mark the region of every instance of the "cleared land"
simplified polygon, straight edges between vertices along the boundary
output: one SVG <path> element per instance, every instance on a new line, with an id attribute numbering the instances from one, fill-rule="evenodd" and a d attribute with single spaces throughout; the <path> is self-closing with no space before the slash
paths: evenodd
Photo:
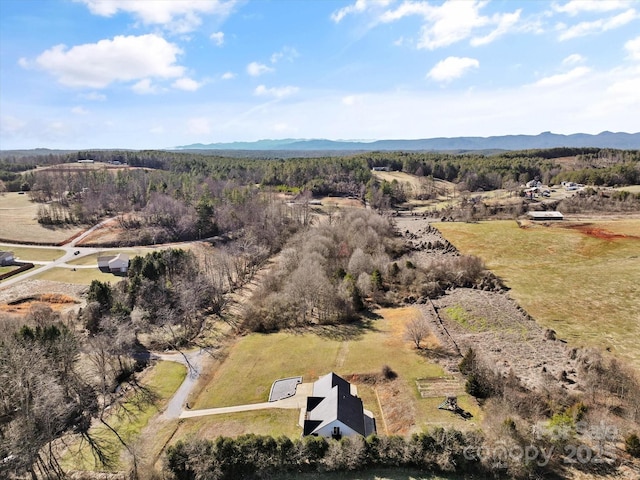
<path id="1" fill-rule="evenodd" d="M 559 335 L 577 345 L 587 345 L 606 348 L 640 366 L 640 351 L 637 347 L 637 339 L 640 335 L 640 219 L 621 219 L 578 222 L 564 222 L 546 225 L 529 223 L 523 228 L 513 221 L 497 221 L 476 223 L 439 223 L 434 225 L 464 253 L 478 255 L 512 289 L 511 296 L 543 326 L 554 329 Z"/>
<path id="2" fill-rule="evenodd" d="M 37 222 L 37 213 L 39 204 L 30 201 L 27 194 L 20 195 L 16 191 L 0 195 L 0 239 L 9 242 L 31 242 L 56 244 L 62 242 L 83 230 L 81 227 L 44 227 Z"/>
<path id="3" fill-rule="evenodd" d="M 86 268 L 74 270 L 70 268 L 54 267 L 43 272 L 33 278 L 40 280 L 45 280 L 80 285 L 90 285 L 93 280 L 98 280 L 104 282 L 109 282 L 112 284 L 119 282 L 123 278 L 109 273 L 103 273 L 97 268 Z"/>
<path id="4" fill-rule="evenodd" d="M 52 261 L 64 255 L 64 250 L 50 248 L 28 247 L 16 247 L 3 244 L 0 244 L 0 250 L 11 251 L 19 261 Z"/>
<path id="5" fill-rule="evenodd" d="M 433 426 L 450 425 L 465 429 L 475 426 L 479 409 L 473 400 L 464 395 L 460 397 L 460 405 L 477 417 L 468 422 L 449 412 L 436 409 L 448 392 L 437 391 L 431 396 L 422 397 L 418 388 L 419 381 L 440 380 L 445 374 L 442 368 L 428 359 L 429 350 L 418 351 L 403 338 L 406 322 L 420 313 L 417 309 L 407 308 L 377 310 L 377 318 L 360 325 L 348 325 L 336 327 L 318 327 L 305 333 L 295 332 L 282 332 L 270 334 L 251 334 L 237 341 L 231 348 L 225 361 L 208 375 L 203 376 L 198 391 L 189 401 L 192 409 L 209 408 L 263 402 L 267 399 L 271 383 L 278 378 L 302 375 L 305 383 L 314 381 L 320 376 L 333 370 L 356 385 L 365 407 L 375 414 L 380 433 L 407 434 Z M 182 423 L 172 441 L 193 434 L 199 435 L 203 432 L 227 432 L 234 435 L 257 432 L 298 436 L 301 432 L 297 424 L 299 411 L 266 411 L 220 416 L 202 417 Z M 381 373 L 383 365 L 388 365 L 399 375 L 394 381 L 371 381 Z M 276 426 L 274 416 L 289 424 Z"/>

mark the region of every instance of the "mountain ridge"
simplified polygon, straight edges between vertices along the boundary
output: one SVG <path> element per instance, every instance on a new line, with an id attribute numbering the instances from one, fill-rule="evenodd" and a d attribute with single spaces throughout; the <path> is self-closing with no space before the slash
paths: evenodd
<path id="1" fill-rule="evenodd" d="M 433 151 L 446 150 L 478 150 L 491 149 L 518 150 L 566 147 L 584 147 L 626 149 L 640 149 L 640 132 L 634 133 L 604 131 L 597 134 L 576 133 L 567 135 L 544 132 L 537 135 L 528 135 L 520 134 L 484 137 L 440 137 L 420 139 L 396 139 L 365 141 L 314 139 L 267 139 L 249 142 L 212 143 L 208 144 L 199 143 L 174 147 L 174 150 L 295 150 L 301 151 L 310 150 L 336 150 L 373 151 L 382 150 L 389 151 L 396 150 Z"/>

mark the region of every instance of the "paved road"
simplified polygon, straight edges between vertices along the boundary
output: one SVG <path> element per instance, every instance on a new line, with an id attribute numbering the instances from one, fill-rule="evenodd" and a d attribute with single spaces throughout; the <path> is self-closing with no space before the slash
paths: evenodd
<path id="1" fill-rule="evenodd" d="M 77 247 L 76 244 L 81 241 L 95 231 L 114 219 L 109 218 L 92 227 L 65 245 L 59 246 L 34 246 L 18 244 L 2 244 L 10 247 L 31 248 L 61 250 L 65 252 L 62 256 L 50 262 L 42 262 L 38 261 L 30 262 L 38 266 L 28 271 L 16 276 L 8 278 L 0 283 L 0 288 L 5 288 L 28 279 L 52 268 L 58 267 L 77 268 L 81 266 L 71 265 L 67 265 L 66 262 L 109 249 L 102 248 L 84 247 Z M 94 266 L 87 266 L 83 268 L 97 268 Z M 21 261 L 29 262 L 28 259 L 21 259 Z M 75 254 L 76 251 L 80 253 Z"/>

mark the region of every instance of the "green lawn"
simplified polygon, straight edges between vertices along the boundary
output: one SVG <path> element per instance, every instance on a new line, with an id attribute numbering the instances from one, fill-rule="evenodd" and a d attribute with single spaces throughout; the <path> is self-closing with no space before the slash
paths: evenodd
<path id="1" fill-rule="evenodd" d="M 186 375 L 186 367 L 180 363 L 160 361 L 152 369 L 145 378 L 143 382 L 145 386 L 158 396 L 155 403 L 145 403 L 141 409 L 131 399 L 125 403 L 119 414 L 109 416 L 107 423 L 114 428 L 127 444 L 132 445 L 144 427 L 148 424 L 150 419 L 162 409 L 183 381 Z M 63 468 L 77 470 L 102 470 L 102 466 L 97 464 L 86 442 L 80 442 L 69 448 L 62 460 Z M 97 422 L 90 430 L 91 436 L 107 447 L 110 459 L 113 463 L 112 467 L 117 468 L 120 464 L 120 456 L 124 448 L 119 442 L 114 434 L 102 424 Z M 129 411 L 128 414 L 121 413 L 125 410 Z"/>
<path id="2" fill-rule="evenodd" d="M 419 431 L 433 425 L 449 424 L 462 428 L 469 423 L 448 412 L 437 410 L 437 406 L 444 398 L 420 398 L 416 383 L 417 379 L 441 377 L 444 373 L 441 367 L 429 361 L 415 350 L 412 344 L 403 339 L 404 325 L 418 311 L 412 308 L 380 309 L 379 317 L 360 326 L 328 327 L 309 330 L 305 333 L 283 332 L 268 334 L 252 334 L 240 339 L 232 346 L 226 359 L 201 387 L 200 394 L 189 401 L 194 409 L 210 408 L 266 401 L 272 382 L 279 378 L 302 375 L 304 382 L 313 382 L 320 376 L 333 371 L 342 376 L 379 373 L 384 365 L 388 365 L 399 375 L 393 386 L 401 391 L 398 397 L 385 397 L 381 399 L 383 410 L 395 416 L 403 416 L 397 411 L 396 402 L 400 402 L 416 415 L 406 420 L 416 423 L 406 431 Z M 384 433 L 377 388 L 354 380 L 365 408 L 371 411 L 377 419 L 380 433 Z M 245 412 L 242 418 L 252 429 L 228 428 L 236 434 L 258 431 L 273 434 L 272 427 L 264 412 Z M 227 420 L 217 416 L 199 418 L 196 423 L 185 423 L 180 435 L 186 435 L 208 428 L 217 432 L 219 423 Z M 280 425 L 274 431 L 289 434 L 291 427 L 298 436 L 297 417 L 299 412 L 294 410 L 288 427 Z M 468 399 L 460 399 L 477 420 L 480 412 L 476 403 Z"/>
<path id="3" fill-rule="evenodd" d="M 608 348 L 640 366 L 640 350 L 636 346 L 640 334 L 640 219 L 593 221 L 581 226 L 564 222 L 545 226 L 541 224 L 534 224 L 527 228 L 521 228 L 513 221 L 496 221 L 476 223 L 440 223 L 436 225 L 446 238 L 464 253 L 478 255 L 512 289 L 510 293 L 542 326 L 554 329 L 559 335 L 577 345 L 589 345 Z M 585 228 L 603 232 L 610 238 L 600 238 L 585 232 Z"/>
<path id="4" fill-rule="evenodd" d="M 71 268 L 55 267 L 41 273 L 41 274 L 32 277 L 41 280 L 46 280 L 83 285 L 90 285 L 93 280 L 98 280 L 104 282 L 109 282 L 113 284 L 117 283 L 124 278 L 108 273 L 102 273 L 97 267 L 89 269 L 84 268 L 73 271 Z"/>
<path id="5" fill-rule="evenodd" d="M 340 375 L 379 373 L 386 363 L 402 377 L 408 379 L 442 375 L 442 370 L 439 366 L 429 363 L 417 354 L 403 341 L 395 338 L 389 321 L 383 317 L 357 329 L 352 326 L 328 328 L 321 331 L 305 333 L 283 332 L 268 334 L 251 334 L 238 341 L 231 349 L 228 357 L 218 370 L 208 386 L 194 402 L 194 408 L 209 408 L 267 401 L 271 385 L 275 379 L 302 375 L 305 382 L 313 382 L 320 376 L 333 371 Z"/>
<path id="6" fill-rule="evenodd" d="M 52 261 L 64 255 L 65 251 L 61 249 L 34 247 L 17 247 L 0 244 L 0 250 L 11 251 L 21 261 L 27 262 L 32 261 Z"/>

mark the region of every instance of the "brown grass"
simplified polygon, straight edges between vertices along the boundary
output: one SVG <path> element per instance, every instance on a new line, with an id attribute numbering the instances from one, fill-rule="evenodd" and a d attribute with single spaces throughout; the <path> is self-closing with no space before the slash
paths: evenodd
<path id="1" fill-rule="evenodd" d="M 75 226 L 50 228 L 40 225 L 37 221 L 38 204 L 30 201 L 28 195 L 19 195 L 16 191 L 0 196 L 0 240 L 8 242 L 22 243 L 57 244 L 64 241 L 84 229 Z"/>

